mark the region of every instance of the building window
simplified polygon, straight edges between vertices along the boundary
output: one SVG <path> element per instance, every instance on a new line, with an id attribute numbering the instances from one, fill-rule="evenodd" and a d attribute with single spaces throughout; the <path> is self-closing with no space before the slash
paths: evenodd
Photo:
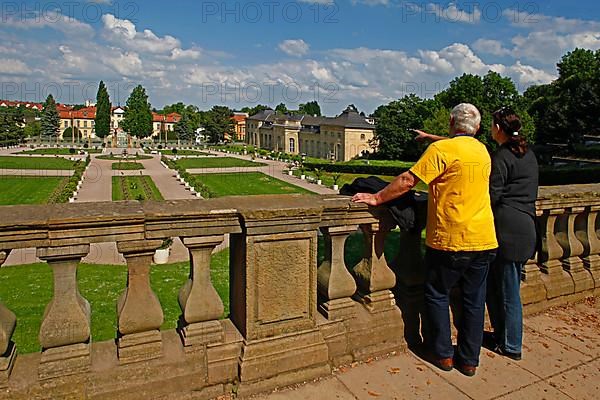
<path id="1" fill-rule="evenodd" d="M 69 121 L 67 121 L 69 120 L 65 121 L 65 127 L 69 127 Z"/>
<path id="2" fill-rule="evenodd" d="M 338 139 L 341 139 L 342 135 L 341 133 L 338 133 Z"/>
<path id="3" fill-rule="evenodd" d="M 290 138 L 289 141 L 289 149 L 290 153 L 294 153 L 295 151 L 295 142 L 294 138 Z"/>
<path id="4" fill-rule="evenodd" d="M 87 128 L 88 122 L 86 119 L 84 122 L 84 127 Z"/>
<path id="5" fill-rule="evenodd" d="M 364 141 L 366 138 L 365 134 L 361 134 L 360 139 Z"/>

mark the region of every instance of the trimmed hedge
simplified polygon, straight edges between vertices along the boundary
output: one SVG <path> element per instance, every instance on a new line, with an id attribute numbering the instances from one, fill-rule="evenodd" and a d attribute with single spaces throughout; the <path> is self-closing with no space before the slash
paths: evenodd
<path id="1" fill-rule="evenodd" d="M 550 186 L 576 184 L 600 183 L 600 164 L 596 166 L 576 167 L 560 167 L 540 166 L 539 183 L 543 186 Z M 339 164 L 307 162 L 302 165 L 307 170 L 313 170 L 318 169 L 321 171 L 339 173 L 365 174 L 372 175 L 397 176 L 408 170 L 409 168 L 389 166 Z"/>
<path id="2" fill-rule="evenodd" d="M 161 159 L 170 169 L 178 171 L 180 176 L 194 188 L 205 199 L 209 198 L 214 197 L 214 195 L 207 186 L 198 179 L 198 177 L 190 174 L 182 167 L 174 161 L 172 159 L 168 158 L 163 155 Z"/>
<path id="3" fill-rule="evenodd" d="M 327 172 L 347 173 L 358 174 L 382 175 L 389 176 L 396 176 L 405 172 L 410 168 L 393 166 L 382 166 L 362 164 L 348 164 L 324 162 L 306 162 L 302 165 L 307 169 L 310 170 L 320 169 L 319 170 Z"/>
<path id="4" fill-rule="evenodd" d="M 84 162 L 78 161 L 74 169 L 74 173 L 69 179 L 66 185 L 61 188 L 60 191 L 52 195 L 48 202 L 51 203 L 67 203 L 75 190 L 79 181 L 83 175 L 87 166 L 91 160 L 89 153 Z"/>
<path id="5" fill-rule="evenodd" d="M 599 159 L 600 161 L 600 146 L 597 145 L 593 146 L 586 146 L 576 145 L 574 151 L 574 156 L 581 158 L 590 159 Z"/>

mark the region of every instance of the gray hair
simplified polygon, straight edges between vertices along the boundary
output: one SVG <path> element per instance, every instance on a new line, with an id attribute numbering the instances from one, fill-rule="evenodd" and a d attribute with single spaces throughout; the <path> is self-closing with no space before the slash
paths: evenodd
<path id="1" fill-rule="evenodd" d="M 454 130 L 457 132 L 463 132 L 471 135 L 475 135 L 480 125 L 481 119 L 480 113 L 477 108 L 473 105 L 469 103 L 462 103 L 452 109 L 451 114 L 454 121 Z"/>

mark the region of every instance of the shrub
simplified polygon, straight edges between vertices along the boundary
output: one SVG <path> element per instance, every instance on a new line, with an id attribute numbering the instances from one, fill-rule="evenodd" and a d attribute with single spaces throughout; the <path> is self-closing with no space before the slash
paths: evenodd
<path id="1" fill-rule="evenodd" d="M 76 151 L 75 148 L 71 147 L 70 149 L 69 147 L 69 153 L 71 154 L 75 154 Z"/>
<path id="2" fill-rule="evenodd" d="M 83 148 L 87 149 L 89 147 L 88 143 L 84 143 Z"/>

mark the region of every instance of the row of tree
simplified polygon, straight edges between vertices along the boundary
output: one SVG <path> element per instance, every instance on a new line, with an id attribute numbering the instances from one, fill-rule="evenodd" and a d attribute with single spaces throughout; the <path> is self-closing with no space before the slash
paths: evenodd
<path id="1" fill-rule="evenodd" d="M 465 74 L 452 80 L 447 88 L 430 99 L 424 99 L 412 94 L 377 108 L 372 115 L 378 120 L 373 144 L 378 150 L 376 156 L 385 159 L 414 160 L 422 153 L 424 145 L 414 141 L 415 134 L 410 129 L 423 129 L 429 132 L 439 134 L 447 133 L 449 129 L 450 110 L 457 104 L 465 102 L 472 103 L 480 110 L 482 117 L 479 139 L 493 148 L 494 144 L 491 138 L 491 114 L 502 107 L 510 107 L 520 116 L 523 127 L 521 132 L 530 143 L 545 144 L 551 143 L 574 144 L 582 143 L 584 134 L 600 134 L 600 51 L 576 49 L 564 56 L 558 65 L 559 78 L 550 84 L 530 87 L 522 96 L 511 79 L 490 70 L 485 76 Z"/>

